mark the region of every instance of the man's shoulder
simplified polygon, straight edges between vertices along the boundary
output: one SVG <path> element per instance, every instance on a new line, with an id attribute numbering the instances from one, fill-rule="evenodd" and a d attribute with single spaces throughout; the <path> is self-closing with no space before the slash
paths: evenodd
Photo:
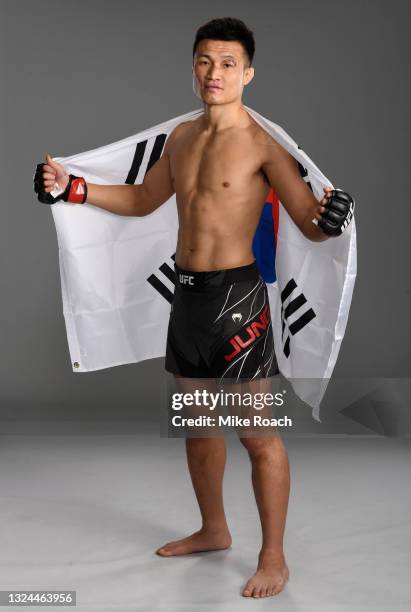
<path id="1" fill-rule="evenodd" d="M 182 135 L 194 129 L 195 129 L 196 121 L 194 120 L 187 120 L 177 124 L 170 134 L 170 137 L 177 138 Z"/>
<path id="2" fill-rule="evenodd" d="M 193 129 L 193 120 L 187 120 L 189 121 L 184 121 L 178 124 L 173 129 L 168 136 L 166 144 L 167 150 L 169 150 L 174 147 L 179 140 L 183 135 L 188 133 L 189 131 Z"/>
<path id="3" fill-rule="evenodd" d="M 256 143 L 265 146 L 280 147 L 279 143 L 259 124 L 252 118 L 252 121 L 250 127 L 250 132 L 253 138 Z"/>
<path id="4" fill-rule="evenodd" d="M 252 127 L 254 144 L 260 154 L 263 163 L 278 163 L 282 161 L 293 160 L 292 155 L 268 132 L 262 127 L 254 121 L 254 125 Z"/>

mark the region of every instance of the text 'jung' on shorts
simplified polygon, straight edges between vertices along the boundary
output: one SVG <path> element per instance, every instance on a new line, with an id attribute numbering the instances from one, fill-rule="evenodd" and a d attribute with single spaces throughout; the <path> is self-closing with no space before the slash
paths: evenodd
<path id="1" fill-rule="evenodd" d="M 255 263 L 246 266 L 212 272 L 194 272 L 183 270 L 176 265 L 176 283 L 168 328 L 165 367 L 167 371 L 179 376 L 205 378 L 217 378 L 222 384 L 225 380 L 232 381 L 253 380 L 278 375 L 278 366 L 275 354 L 270 307 L 267 287 Z"/>

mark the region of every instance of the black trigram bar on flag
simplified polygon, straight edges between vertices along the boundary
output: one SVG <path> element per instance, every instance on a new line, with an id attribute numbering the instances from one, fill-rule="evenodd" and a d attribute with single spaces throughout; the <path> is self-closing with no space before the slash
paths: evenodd
<path id="1" fill-rule="evenodd" d="M 149 140 L 145 140 L 137 143 L 132 163 L 125 182 L 127 184 L 134 184 L 138 176 L 141 167 L 148 141 Z M 158 160 L 161 156 L 167 136 L 167 134 L 158 134 L 155 138 L 154 144 L 146 168 L 144 172 L 144 176 Z"/>
<path id="2" fill-rule="evenodd" d="M 146 279 L 152 286 L 155 289 L 171 304 L 173 300 L 173 294 L 170 290 L 157 275 L 153 273 Z M 165 262 L 157 269 L 165 276 L 175 285 L 176 280 L 175 275 L 175 270 Z M 171 257 L 171 259 L 175 260 L 175 252 Z"/>
<path id="3" fill-rule="evenodd" d="M 283 350 L 286 357 L 288 358 L 290 354 L 290 334 L 294 335 L 297 333 L 311 321 L 316 315 L 311 307 L 289 325 L 286 326 L 286 321 L 289 317 L 302 308 L 307 301 L 306 297 L 301 293 L 292 298 L 284 308 L 284 302 L 288 299 L 297 287 L 295 280 L 291 278 L 281 293 L 281 316 L 282 332 Z"/>

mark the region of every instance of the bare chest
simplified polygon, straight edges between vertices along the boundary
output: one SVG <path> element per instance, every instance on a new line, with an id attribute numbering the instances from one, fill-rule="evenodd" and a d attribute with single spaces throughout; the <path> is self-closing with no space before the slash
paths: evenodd
<path id="1" fill-rule="evenodd" d="M 176 193 L 182 195 L 194 192 L 243 192 L 254 187 L 255 182 L 260 183 L 263 179 L 258 148 L 250 137 L 231 135 L 215 136 L 210 138 L 189 134 L 180 140 L 170 158 L 172 179 Z"/>

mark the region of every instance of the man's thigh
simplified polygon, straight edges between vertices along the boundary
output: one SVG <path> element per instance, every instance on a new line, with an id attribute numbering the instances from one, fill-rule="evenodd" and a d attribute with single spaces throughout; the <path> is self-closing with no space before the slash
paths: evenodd
<path id="1" fill-rule="evenodd" d="M 182 402 L 184 405 L 181 411 L 182 418 L 196 420 L 196 424 L 185 424 L 185 431 L 186 437 L 219 437 L 223 434 L 219 422 L 219 416 L 221 413 L 220 401 L 219 399 L 220 395 L 216 380 L 213 378 L 203 378 L 187 377 L 179 375 L 174 375 L 175 386 L 178 393 L 184 395 Z"/>

